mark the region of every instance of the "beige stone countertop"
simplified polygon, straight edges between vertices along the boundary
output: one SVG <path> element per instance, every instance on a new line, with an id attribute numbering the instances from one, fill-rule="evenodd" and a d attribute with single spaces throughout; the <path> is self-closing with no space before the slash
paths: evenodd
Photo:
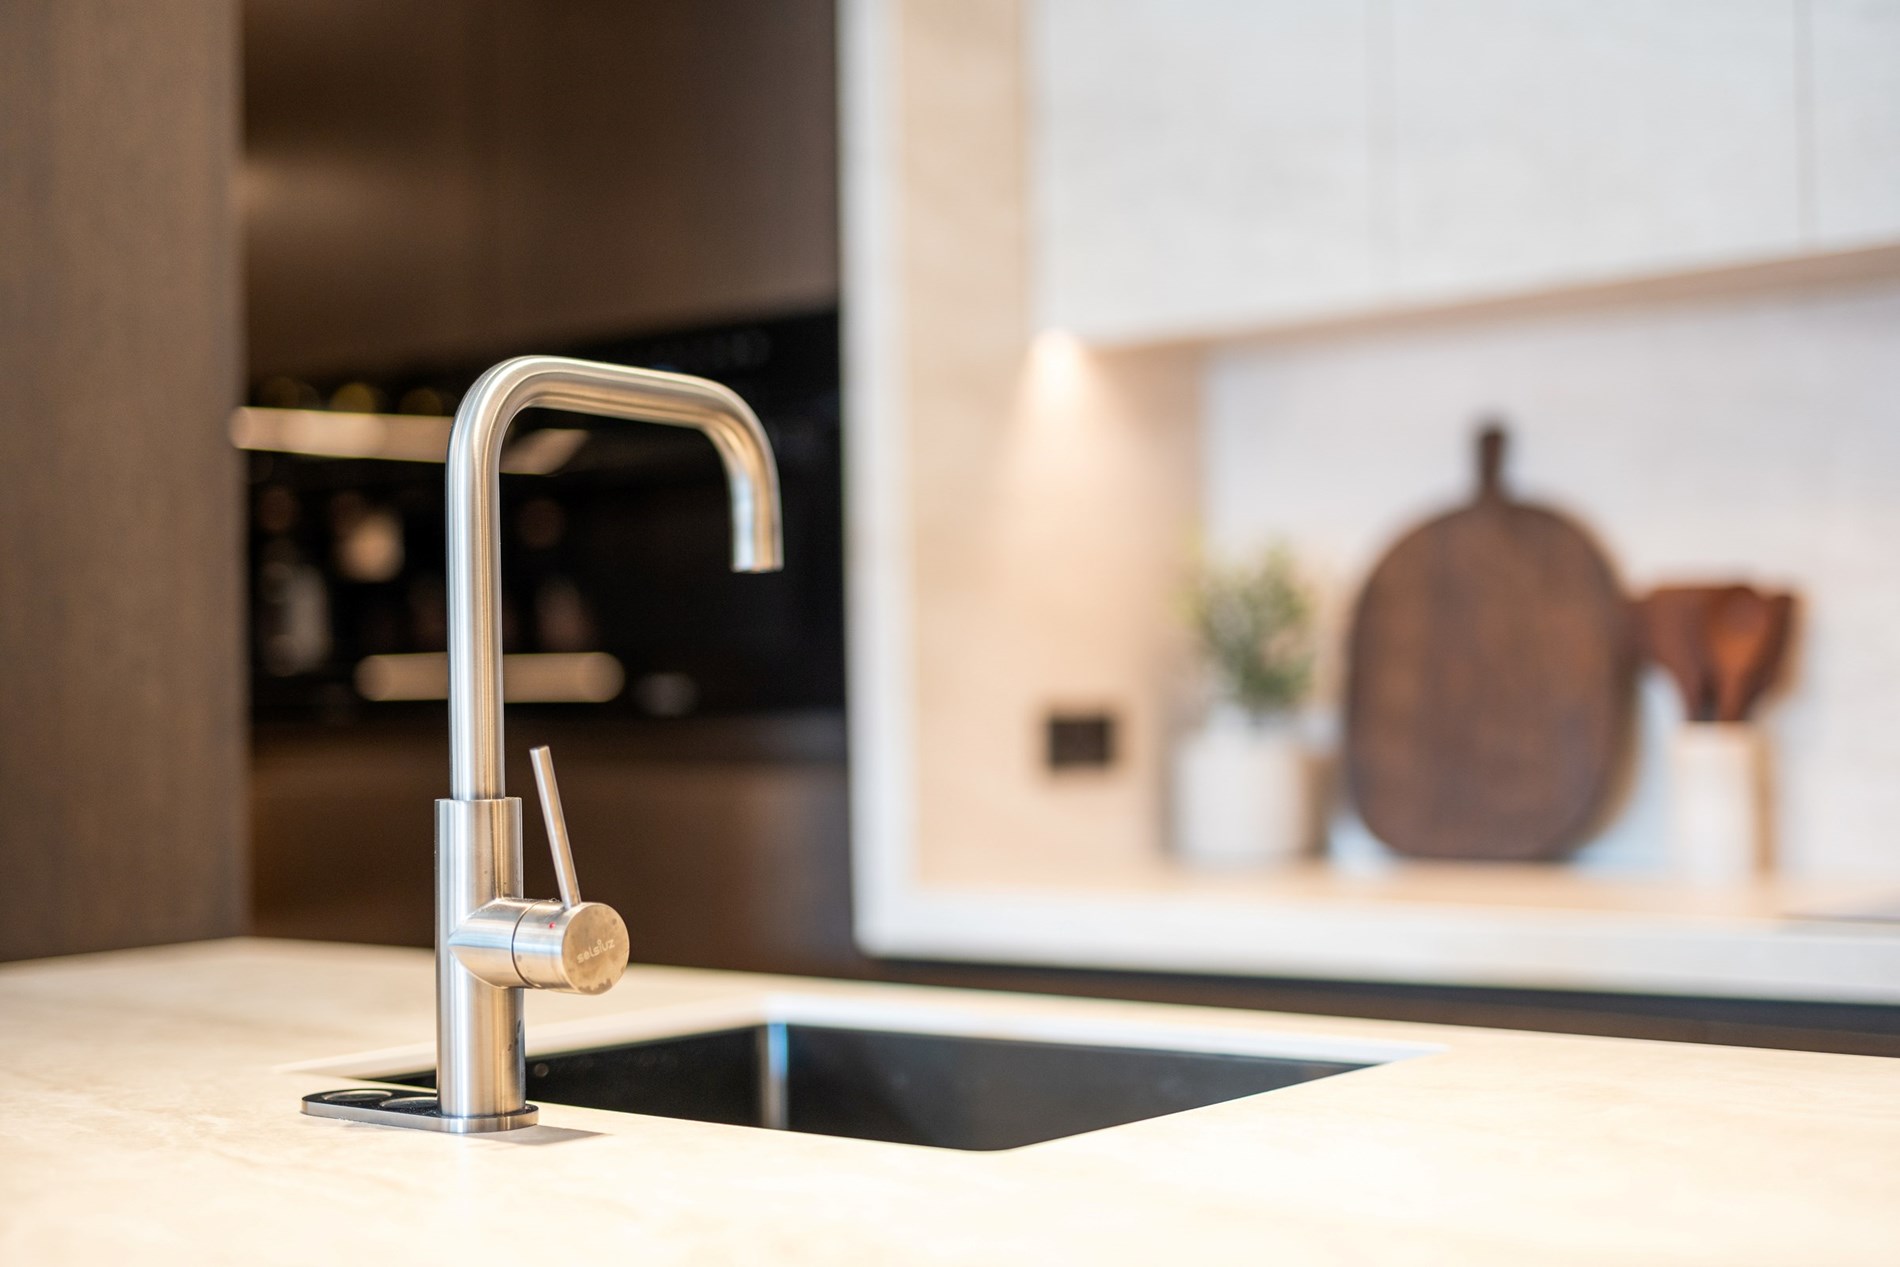
<path id="1" fill-rule="evenodd" d="M 300 1095 L 350 1083 L 334 1069 L 415 1067 L 432 1034 L 432 972 L 426 952 L 241 939 L 0 966 L 0 1264 L 621 1262 L 625 1264 L 1674 1263 L 1747 1264 L 1900 1263 L 1900 1061 L 645 968 L 599 999 L 531 995 L 530 1051 L 702 1028 L 788 1006 L 952 1012 L 982 1028 L 1063 1025 L 1109 1036 L 1132 1025 L 1317 1048 L 1391 1048 L 1391 1063 L 1203 1109 L 1002 1152 L 959 1152 L 543 1105 L 542 1126 L 502 1136 L 456 1137 L 315 1119 L 298 1113 Z"/>

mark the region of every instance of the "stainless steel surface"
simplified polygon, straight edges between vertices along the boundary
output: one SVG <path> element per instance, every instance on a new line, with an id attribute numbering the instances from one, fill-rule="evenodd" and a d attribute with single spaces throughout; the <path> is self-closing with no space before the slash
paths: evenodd
<path id="1" fill-rule="evenodd" d="M 529 754 L 538 790 L 558 887 L 564 904 L 571 907 L 581 902 L 567 829 L 549 747 L 541 744 L 530 749 Z"/>
<path id="2" fill-rule="evenodd" d="M 776 570 L 782 559 L 777 475 L 769 442 L 753 413 L 737 395 L 717 384 L 687 376 L 553 357 L 523 357 L 491 367 L 463 398 L 448 442 L 447 526 L 451 799 L 437 801 L 437 1036 L 439 1104 L 430 1112 L 340 1092 L 305 1098 L 304 1112 L 461 1132 L 502 1130 L 533 1123 L 533 1109 L 525 1103 L 521 987 L 526 986 L 597 994 L 617 981 L 627 961 L 627 930 L 617 913 L 599 904 L 580 902 L 557 794 L 545 748 L 534 757 L 564 898 L 560 903 L 527 901 L 522 894 L 521 801 L 505 794 L 498 515 L 500 456 L 509 425 L 519 410 L 536 406 L 696 428 L 711 439 L 727 472 L 732 520 L 732 567 L 738 571 Z"/>
<path id="3" fill-rule="evenodd" d="M 488 1119 L 461 1117 L 444 1114 L 436 1096 L 366 1088 L 316 1093 L 303 1098 L 303 1112 L 309 1115 L 376 1124 L 401 1126 L 447 1133 L 462 1134 L 521 1128 L 535 1125 L 538 1114 L 536 1107 L 529 1105 L 518 1111 Z"/>
<path id="4" fill-rule="evenodd" d="M 519 988 L 529 984 L 515 962 L 515 940 L 522 918 L 538 904 L 522 898 L 500 898 L 486 904 L 464 918 L 449 939 L 448 947 L 466 970 L 492 985 Z"/>
<path id="5" fill-rule="evenodd" d="M 611 987 L 624 971 L 628 957 L 628 932 L 619 914 L 606 904 L 585 902 L 570 906 L 551 901 L 535 903 L 521 917 L 514 937 L 513 966 L 531 987 L 585 994 L 601 993 Z"/>
<path id="6" fill-rule="evenodd" d="M 690 427 L 704 431 L 718 452 L 727 472 L 732 523 L 731 564 L 735 571 L 774 571 L 781 563 L 777 475 L 769 443 L 751 410 L 736 394 L 716 384 L 687 376 L 552 357 L 523 357 L 501 363 L 484 374 L 462 399 L 450 440 L 447 467 L 451 770 L 451 794 L 458 800 L 504 796 L 498 502 L 499 453 L 510 421 L 524 407 L 555 408 L 599 416 Z"/>
<path id="7" fill-rule="evenodd" d="M 588 902 L 532 901 L 518 898 L 498 898 L 468 915 L 453 933 L 447 945 L 463 968 L 491 985 L 514 988 L 533 987 L 585 994 L 601 993 L 612 986 L 624 971 L 628 956 L 628 934 L 623 920 L 609 905 Z"/>
<path id="8" fill-rule="evenodd" d="M 594 995 L 611 987 L 623 972 L 628 958 L 628 934 L 621 916 L 605 904 L 582 902 L 549 748 L 543 744 L 530 751 L 561 896 L 561 901 L 530 901 L 515 897 L 499 897 L 468 913 L 448 932 L 446 944 L 463 968 L 490 985 L 507 988 L 533 987 Z M 440 802 L 439 815 L 462 819 L 461 806 L 511 805 L 519 851 L 519 799 L 509 798 L 499 802 Z M 450 830 L 459 841 L 480 828 L 471 821 L 466 828 L 459 823 Z"/>
<path id="9" fill-rule="evenodd" d="M 452 1116 L 490 1117 L 518 1109 L 525 1103 L 522 1079 L 523 1008 L 519 988 L 496 985 L 468 971 L 451 951 L 456 934 L 469 916 L 498 897 L 520 897 L 522 885 L 522 802 L 517 798 L 436 801 L 437 898 L 436 905 L 437 1050 L 443 1111 Z"/>

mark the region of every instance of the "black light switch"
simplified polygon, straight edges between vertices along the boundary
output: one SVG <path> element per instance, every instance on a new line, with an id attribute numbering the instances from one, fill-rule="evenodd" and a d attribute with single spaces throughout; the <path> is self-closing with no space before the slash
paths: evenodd
<path id="1" fill-rule="evenodd" d="M 1113 765 L 1115 757 L 1115 718 L 1105 713 L 1060 713 L 1048 715 L 1046 725 L 1046 761 L 1048 768 L 1054 771 L 1105 769 Z"/>

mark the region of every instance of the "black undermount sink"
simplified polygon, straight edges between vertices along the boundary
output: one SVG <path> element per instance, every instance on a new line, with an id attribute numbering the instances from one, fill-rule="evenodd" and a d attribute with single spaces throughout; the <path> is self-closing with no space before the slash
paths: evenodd
<path id="1" fill-rule="evenodd" d="M 1002 1150 L 1188 1110 L 1364 1068 L 1364 1064 L 1265 1056 L 1058 1043 L 775 1022 L 532 1058 L 528 1067 L 528 1098 L 537 1102 L 964 1150 Z M 432 1088 L 433 1070 L 379 1080 Z"/>

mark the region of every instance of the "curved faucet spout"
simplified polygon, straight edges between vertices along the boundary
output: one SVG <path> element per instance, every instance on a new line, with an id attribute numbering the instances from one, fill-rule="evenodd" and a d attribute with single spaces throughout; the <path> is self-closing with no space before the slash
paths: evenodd
<path id="1" fill-rule="evenodd" d="M 735 571 L 771 571 L 782 566 L 782 546 L 777 473 L 770 444 L 754 413 L 737 394 L 713 382 L 683 375 L 557 357 L 535 356 L 506 360 L 487 371 L 466 394 L 453 423 L 447 459 L 447 580 L 452 796 L 461 801 L 504 797 L 498 495 L 501 448 L 512 420 L 522 409 L 539 406 L 613 418 L 695 428 L 706 434 L 720 454 L 728 480 L 732 522 L 732 566 Z"/>

